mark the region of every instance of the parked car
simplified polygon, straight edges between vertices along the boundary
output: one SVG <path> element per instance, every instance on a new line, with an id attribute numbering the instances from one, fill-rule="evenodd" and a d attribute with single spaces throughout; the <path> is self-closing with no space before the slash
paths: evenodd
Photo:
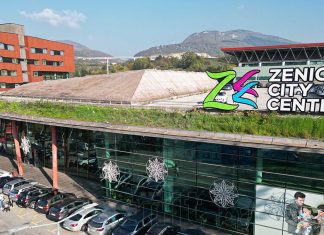
<path id="1" fill-rule="evenodd" d="M 15 179 L 17 180 L 10 181 L 6 183 L 3 187 L 3 192 L 5 195 L 9 195 L 11 191 L 15 188 L 25 184 L 37 184 L 37 182 L 29 180 L 23 179 Z"/>
<path id="2" fill-rule="evenodd" d="M 58 192 L 58 193 L 51 192 L 51 194 L 45 196 L 39 199 L 35 205 L 35 206 L 34 210 L 40 213 L 47 214 L 52 206 L 56 205 L 66 199 L 71 198 L 75 198 L 75 194 L 63 193 Z"/>
<path id="3" fill-rule="evenodd" d="M 125 213 L 120 213 L 110 209 L 111 210 L 106 210 L 98 215 L 94 217 L 89 221 L 88 226 L 88 233 L 92 235 L 100 235 L 111 234 L 111 231 L 123 221 L 125 217 Z"/>
<path id="4" fill-rule="evenodd" d="M 49 209 L 49 212 L 46 217 L 51 220 L 54 221 L 59 221 L 65 218 L 80 208 L 91 203 L 92 202 L 88 199 L 78 198 L 67 198 L 61 202 L 54 205 Z"/>
<path id="5" fill-rule="evenodd" d="M 12 173 L 4 170 L 0 169 L 0 178 L 5 177 L 12 177 Z"/>
<path id="6" fill-rule="evenodd" d="M 93 155 L 88 156 L 90 157 L 82 157 L 78 159 L 78 165 L 82 167 L 87 167 L 87 166 L 92 164 L 93 165 L 97 163 L 97 158 L 95 154 Z"/>
<path id="7" fill-rule="evenodd" d="M 142 235 L 146 233 L 151 227 L 153 225 L 157 222 L 157 215 L 153 214 L 149 211 L 144 210 L 137 213 L 126 218 L 125 219 L 122 224 L 115 229 L 112 234 L 113 235 Z"/>
<path id="8" fill-rule="evenodd" d="M 33 188 L 33 185 L 31 184 L 23 184 L 23 185 L 16 187 L 9 193 L 9 197 L 12 201 L 16 202 L 19 198 L 21 193 L 24 191 L 28 190 L 29 188 Z"/>
<path id="9" fill-rule="evenodd" d="M 221 91 L 216 95 L 215 100 L 215 101 L 223 103 L 227 103 L 227 96 L 226 92 L 223 92 Z"/>
<path id="10" fill-rule="evenodd" d="M 29 190 L 22 192 L 19 198 L 16 203 L 17 203 L 18 206 L 25 207 L 25 208 L 28 207 L 32 209 L 35 209 L 36 202 L 41 198 L 50 194 L 51 194 L 51 189 L 37 187 L 33 190 Z"/>
<path id="11" fill-rule="evenodd" d="M 24 179 L 21 177 L 7 177 L 9 176 L 0 178 L 0 192 L 2 192 L 4 185 L 9 182 L 12 181 L 19 179 Z"/>
<path id="12" fill-rule="evenodd" d="M 66 220 L 64 222 L 62 226 L 66 229 L 70 231 L 85 231 L 85 233 L 88 229 L 88 222 L 94 217 L 103 212 L 104 208 L 100 206 L 96 203 L 92 203 L 83 207 L 76 211 L 72 214 L 73 216 Z"/>
<path id="13" fill-rule="evenodd" d="M 147 231 L 146 235 L 176 235 L 181 231 L 180 226 L 175 225 L 171 223 L 163 222 L 159 222 L 154 225 Z"/>

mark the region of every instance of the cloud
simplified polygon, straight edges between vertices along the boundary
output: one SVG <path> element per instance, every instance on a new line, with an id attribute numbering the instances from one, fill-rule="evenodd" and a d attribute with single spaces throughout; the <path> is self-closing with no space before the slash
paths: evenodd
<path id="1" fill-rule="evenodd" d="M 44 8 L 41 12 L 28 13 L 24 11 L 20 11 L 20 14 L 25 17 L 33 20 L 37 20 L 41 21 L 46 22 L 53 26 L 66 25 L 69 27 L 74 28 L 80 28 L 80 23 L 84 22 L 86 20 L 86 16 L 82 13 L 78 12 L 74 10 L 73 11 L 69 10 L 64 10 L 61 15 L 57 13 L 53 10 L 48 8 Z"/>

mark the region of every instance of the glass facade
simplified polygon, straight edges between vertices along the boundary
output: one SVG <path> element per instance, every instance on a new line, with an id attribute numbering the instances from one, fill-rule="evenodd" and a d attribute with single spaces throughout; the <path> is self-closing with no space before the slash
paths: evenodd
<path id="1" fill-rule="evenodd" d="M 231 234 L 289 234 L 289 213 L 288 209 L 294 202 L 294 194 L 299 191 L 306 195 L 305 204 L 311 206 L 313 215 L 317 215 L 316 208 L 324 204 L 324 155 L 314 152 L 309 152 L 267 149 L 188 141 L 177 139 L 160 138 L 57 127 L 58 163 L 59 171 L 96 181 L 100 184 L 103 197 L 109 200 L 133 206 L 150 208 L 160 214 L 169 217 L 191 222 Z M 24 161 L 37 166 L 51 167 L 51 126 L 21 122 L 17 122 L 20 138 L 27 136 L 31 142 L 31 153 L 24 157 Z M 211 190 L 217 180 L 225 180 L 232 183 L 237 189 L 233 207 L 224 207 L 214 204 Z M 146 166 L 149 160 L 156 157 L 162 158 L 168 169 L 168 174 L 164 181 L 156 182 L 148 178 Z M 1 150 L 11 155 L 15 155 L 10 121 L 1 120 Z M 102 165 L 108 160 L 112 160 L 118 165 L 120 172 L 119 181 L 110 183 L 100 178 Z M 314 219 L 312 225 L 312 234 L 319 234 L 320 225 Z"/>

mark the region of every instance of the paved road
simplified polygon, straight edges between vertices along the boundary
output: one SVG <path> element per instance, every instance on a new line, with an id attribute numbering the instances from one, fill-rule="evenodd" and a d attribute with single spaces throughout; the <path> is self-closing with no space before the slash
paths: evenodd
<path id="1" fill-rule="evenodd" d="M 0 234 L 13 234 L 8 231 L 15 229 L 21 228 L 29 226 L 35 226 L 44 224 L 48 224 L 55 223 L 47 219 L 45 215 L 37 213 L 37 212 L 31 209 L 20 208 L 15 205 L 10 211 L 11 212 L 6 212 L 0 211 Z M 16 235 L 34 235 L 38 234 L 42 235 L 47 234 L 57 234 L 57 225 L 50 225 L 52 226 L 39 227 L 41 228 L 27 229 L 27 228 L 20 231 L 13 233 Z M 60 227 L 60 234 L 72 235 L 80 235 L 86 233 L 80 232 L 70 232 Z"/>

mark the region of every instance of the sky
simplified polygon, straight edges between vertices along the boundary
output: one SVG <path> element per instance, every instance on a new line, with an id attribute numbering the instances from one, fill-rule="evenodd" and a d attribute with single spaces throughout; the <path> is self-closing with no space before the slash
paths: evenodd
<path id="1" fill-rule="evenodd" d="M 324 29 L 321 25 L 324 20 L 324 0 L 194 0 L 80 0 L 20 0 L 18 1 L 6 1 L 0 15 L 0 23 L 15 23 L 25 25 L 25 33 L 29 35 L 54 40 L 71 40 L 82 44 L 92 49 L 100 50 L 115 56 L 132 56 L 138 52 L 155 46 L 178 43 L 182 42 L 185 38 L 194 33 L 209 30 L 227 31 L 237 29 L 251 30 L 262 33 L 281 37 L 299 42 L 324 42 Z"/>

